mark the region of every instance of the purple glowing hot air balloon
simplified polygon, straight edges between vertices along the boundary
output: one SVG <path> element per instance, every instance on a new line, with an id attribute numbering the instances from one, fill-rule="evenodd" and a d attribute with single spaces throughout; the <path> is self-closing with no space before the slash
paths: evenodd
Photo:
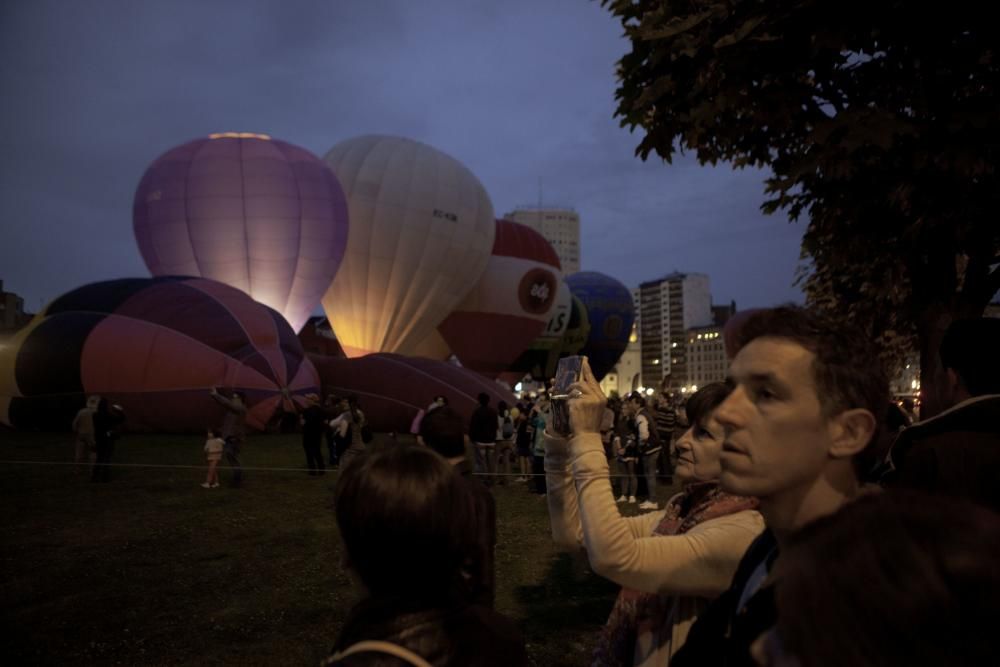
<path id="1" fill-rule="evenodd" d="M 246 133 L 223 133 L 192 141 L 165 152 L 147 169 L 136 191 L 133 213 L 134 230 L 142 257 L 153 276 L 184 275 L 205 277 L 231 285 L 281 313 L 296 332 L 302 327 L 334 278 L 343 257 L 348 233 L 348 211 L 343 189 L 327 165 L 305 149 L 262 135 Z"/>

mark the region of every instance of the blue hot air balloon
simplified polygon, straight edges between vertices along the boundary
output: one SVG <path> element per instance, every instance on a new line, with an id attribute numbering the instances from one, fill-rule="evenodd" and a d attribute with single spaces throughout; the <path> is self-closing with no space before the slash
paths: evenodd
<path id="1" fill-rule="evenodd" d="M 579 354 L 588 356 L 591 368 L 596 378 L 600 380 L 615 366 L 627 346 L 635 317 L 634 306 L 630 290 L 616 279 L 597 272 L 579 272 L 564 278 L 572 294 L 582 302 L 586 308 L 590 326 L 589 335 Z"/>

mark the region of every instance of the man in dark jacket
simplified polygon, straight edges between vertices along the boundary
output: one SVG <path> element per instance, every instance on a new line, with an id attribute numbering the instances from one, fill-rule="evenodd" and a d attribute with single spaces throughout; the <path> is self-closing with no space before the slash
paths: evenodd
<path id="1" fill-rule="evenodd" d="M 940 351 L 940 358 L 946 377 L 943 401 L 949 408 L 936 416 L 905 429 L 890 449 L 890 470 L 882 479 L 887 487 L 908 488 L 965 498 L 1000 512 L 1000 368 L 1000 319 L 982 318 L 954 322 L 944 336 Z"/>
<path id="2" fill-rule="evenodd" d="M 634 392 L 626 399 L 627 415 L 634 419 L 634 431 L 635 439 L 641 459 L 647 486 L 647 500 L 640 504 L 639 508 L 645 510 L 658 509 L 657 492 L 657 465 L 662 447 L 657 431 L 654 420 L 646 406 L 646 400 L 641 394 Z"/>
<path id="3" fill-rule="evenodd" d="M 465 440 L 461 416 L 449 407 L 444 405 L 425 415 L 421 422 L 418 441 L 434 450 L 449 461 L 462 476 L 474 498 L 476 515 L 477 539 L 480 555 L 480 562 L 473 590 L 474 602 L 490 607 L 494 605 L 495 578 L 494 555 L 496 543 L 496 512 L 495 501 L 489 489 L 473 475 L 473 467 L 466 455 Z"/>
<path id="4" fill-rule="evenodd" d="M 478 471 L 487 475 L 485 479 L 487 484 L 492 484 L 496 466 L 495 452 L 498 427 L 498 417 L 496 411 L 489 407 L 490 399 L 489 395 L 481 392 L 478 396 L 479 405 L 471 416 L 469 431 L 469 437 L 475 448 Z"/>
<path id="5" fill-rule="evenodd" d="M 303 448 L 305 452 L 307 465 L 310 475 L 314 476 L 324 474 L 325 470 L 321 447 L 323 434 L 327 427 L 327 412 L 319 405 L 319 396 L 315 394 L 310 394 L 305 397 L 310 403 L 303 411 L 300 418 L 302 429 Z M 331 458 L 331 466 L 335 463 Z"/>
<path id="6" fill-rule="evenodd" d="M 111 461 L 114 449 L 114 444 L 119 436 L 119 428 L 125 418 L 123 409 L 118 404 L 112 404 L 105 398 L 100 398 L 93 416 L 93 423 L 96 457 L 91 479 L 92 482 L 109 482 Z"/>
<path id="7" fill-rule="evenodd" d="M 832 514 L 859 493 L 859 472 L 870 468 L 879 420 L 886 412 L 889 385 L 870 344 L 854 329 L 803 308 L 785 307 L 759 311 L 745 321 L 736 336 L 738 348 L 730 369 L 734 390 L 714 414 L 725 430 L 721 464 L 720 486 L 728 493 L 757 497 L 767 529 L 747 550 L 730 587 L 705 610 L 692 627 L 685 644 L 673 658 L 671 667 L 755 665 L 749 651 L 752 641 L 776 623 L 772 575 L 783 544 L 793 532 L 817 518 Z"/>

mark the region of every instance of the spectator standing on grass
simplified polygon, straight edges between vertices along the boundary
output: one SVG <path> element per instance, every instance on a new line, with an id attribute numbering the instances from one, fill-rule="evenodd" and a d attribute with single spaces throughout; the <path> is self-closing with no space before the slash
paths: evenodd
<path id="1" fill-rule="evenodd" d="M 533 455 L 532 470 L 534 482 L 534 489 L 537 494 L 545 496 L 547 492 L 546 479 L 544 469 L 545 441 L 545 430 L 551 422 L 551 403 L 547 394 L 543 393 L 539 395 L 538 400 L 532 412 L 531 422 L 533 438 Z"/>
<path id="2" fill-rule="evenodd" d="M 634 420 L 628 415 L 623 406 L 623 408 L 616 425 L 612 443 L 615 452 L 618 474 L 620 481 L 620 495 L 617 499 L 617 503 L 627 503 L 635 504 L 637 500 L 636 495 L 638 487 L 637 469 L 639 458 L 638 448 L 635 435 Z"/>
<path id="3" fill-rule="evenodd" d="M 944 334 L 939 354 L 945 377 L 941 399 L 947 409 L 902 431 L 892 447 L 890 454 L 891 471 L 885 475 L 884 483 L 891 488 L 907 488 L 968 499 L 1000 513 L 1000 319 L 981 318 L 955 321 Z"/>
<path id="4" fill-rule="evenodd" d="M 346 410 L 338 417 L 331 422 L 331 428 L 342 429 L 346 426 L 349 439 L 349 444 L 340 459 L 340 465 L 341 473 L 345 471 L 347 464 L 357 457 L 365 453 L 366 445 L 361 432 L 365 427 L 365 416 L 360 408 L 357 396 L 352 394 L 346 400 Z"/>
<path id="5" fill-rule="evenodd" d="M 112 405 L 106 398 L 100 398 L 93 419 L 96 457 L 91 480 L 93 482 L 109 482 L 111 461 L 113 455 L 115 442 L 118 438 L 120 433 L 119 429 L 125 418 L 124 412 L 121 406 L 116 404 Z"/>
<path id="6" fill-rule="evenodd" d="M 96 456 L 96 447 L 94 435 L 94 425 L 93 418 L 100 400 L 100 396 L 90 395 L 87 400 L 85 406 L 78 411 L 72 423 L 75 439 L 74 463 L 77 464 L 77 470 L 85 470 L 83 464 L 92 463 Z"/>
<path id="7" fill-rule="evenodd" d="M 210 430 L 204 448 L 208 465 L 208 470 L 205 482 L 200 485 L 204 488 L 216 488 L 220 486 L 217 467 L 222 457 L 224 449 L 224 441 L 218 431 Z"/>
<path id="8" fill-rule="evenodd" d="M 325 475 L 325 470 L 322 452 L 322 440 L 323 434 L 327 427 L 326 419 L 327 415 L 319 403 L 319 398 L 317 394 L 311 393 L 305 397 L 309 404 L 303 411 L 300 417 L 302 429 L 302 439 L 309 476 Z"/>
<path id="9" fill-rule="evenodd" d="M 528 665 L 524 642 L 515 624 L 488 607 L 470 602 L 470 585 L 475 584 L 474 566 L 479 557 L 476 504 L 467 484 L 449 462 L 427 447 L 404 444 L 370 451 L 354 461 L 338 486 L 335 501 L 336 518 L 348 568 L 362 583 L 367 596 L 350 611 L 331 654 L 322 664 L 348 667 L 428 664 L 437 667 L 491 667 Z"/>
<path id="10" fill-rule="evenodd" d="M 672 445 L 677 434 L 683 432 L 679 427 L 677 415 L 677 408 L 669 394 L 661 393 L 656 400 L 654 416 L 655 426 L 662 447 L 659 459 L 659 468 L 667 478 L 667 483 L 672 483 L 672 477 L 673 465 L 671 457 Z"/>
<path id="11" fill-rule="evenodd" d="M 477 472 L 484 474 L 487 484 L 492 484 L 496 463 L 496 439 L 498 420 L 496 411 L 489 407 L 490 399 L 489 395 L 481 392 L 478 396 L 478 406 L 473 412 L 470 420 L 469 435 L 475 449 L 477 468 Z"/>
<path id="12" fill-rule="evenodd" d="M 329 467 L 334 468 L 338 465 L 340 453 L 337 448 L 336 431 L 328 424 L 324 424 L 324 438 L 327 443 Z M 335 395 L 331 394 L 326 397 L 324 404 L 324 413 L 328 419 L 336 416 L 340 414 L 338 407 L 339 401 Z"/>
<path id="13" fill-rule="evenodd" d="M 569 399 L 571 437 L 567 439 L 550 435 L 547 439 L 546 470 L 549 481 L 549 511 L 555 543 L 568 551 L 584 548 L 595 572 L 623 586 L 595 651 L 595 665 L 669 666 L 671 657 L 683 644 L 692 623 L 713 597 L 726 590 L 747 547 L 764 528 L 754 499 L 726 494 L 719 489 L 720 457 L 725 431 L 713 415 L 730 391 L 723 383 L 712 383 L 699 390 L 687 404 L 692 427 L 679 438 L 677 474 L 685 489 L 671 498 L 664 510 L 627 518 L 620 515 L 607 480 L 607 461 L 598 434 L 604 396 L 587 363 L 577 387 L 581 397 Z"/>
<path id="14" fill-rule="evenodd" d="M 645 510 L 658 509 L 657 492 L 657 465 L 662 447 L 653 419 L 646 406 L 646 400 L 641 394 L 634 392 L 626 400 L 625 404 L 628 414 L 634 421 L 634 432 L 636 444 L 641 461 L 647 485 L 647 500 L 639 504 L 639 508 Z"/>
<path id="15" fill-rule="evenodd" d="M 512 459 L 514 455 L 515 424 L 511 409 L 509 409 L 505 401 L 500 401 L 498 405 L 496 439 L 496 467 L 499 474 L 499 483 L 504 486 L 510 478 L 512 468 Z"/>
<path id="16" fill-rule="evenodd" d="M 220 393 L 214 386 L 209 393 L 212 398 L 226 409 L 226 413 L 221 431 L 224 442 L 224 458 L 232 470 L 230 486 L 237 488 L 241 486 L 243 476 L 240 458 L 246 435 L 246 417 L 247 411 L 245 393 L 238 391 L 233 391 L 230 399 Z"/>
<path id="17" fill-rule="evenodd" d="M 532 453 L 533 444 L 532 439 L 532 431 L 529 424 L 529 417 L 531 413 L 532 406 L 521 406 L 516 421 L 516 451 L 518 460 L 520 476 L 515 481 L 522 482 L 527 482 L 531 479 Z"/>

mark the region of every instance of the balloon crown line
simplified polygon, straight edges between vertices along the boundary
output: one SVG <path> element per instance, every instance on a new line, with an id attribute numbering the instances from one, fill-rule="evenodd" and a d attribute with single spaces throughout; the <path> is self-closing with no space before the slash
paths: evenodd
<path id="1" fill-rule="evenodd" d="M 271 140 L 271 136 L 266 134 L 262 134 L 246 132 L 224 132 L 220 133 L 213 133 L 209 135 L 208 139 L 233 138 L 254 138 L 264 140 Z"/>

